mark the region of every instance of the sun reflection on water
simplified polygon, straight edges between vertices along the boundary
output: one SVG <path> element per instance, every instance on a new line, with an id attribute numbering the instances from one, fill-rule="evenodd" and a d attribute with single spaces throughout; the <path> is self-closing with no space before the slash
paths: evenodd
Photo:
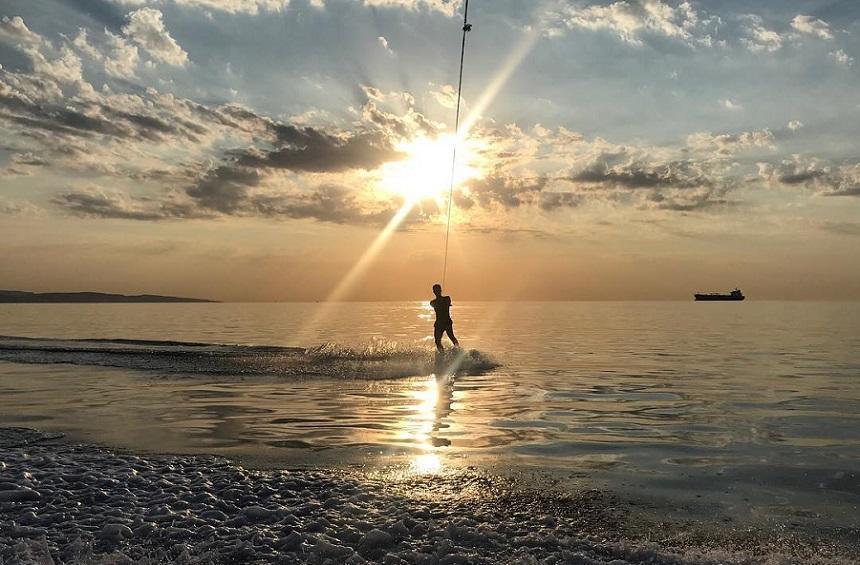
<path id="1" fill-rule="evenodd" d="M 439 431 L 448 427 L 443 421 L 451 413 L 453 398 L 453 377 L 445 375 L 438 376 L 432 373 L 413 394 L 417 402 L 411 415 L 404 427 L 404 438 L 420 451 L 410 460 L 410 472 L 422 475 L 441 473 L 444 469 L 444 459 L 438 449 L 450 445 L 450 440 L 440 436 Z"/>

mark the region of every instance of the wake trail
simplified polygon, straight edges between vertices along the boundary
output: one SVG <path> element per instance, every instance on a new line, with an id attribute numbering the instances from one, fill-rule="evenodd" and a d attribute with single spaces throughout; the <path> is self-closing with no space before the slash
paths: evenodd
<path id="1" fill-rule="evenodd" d="M 432 374 L 478 374 L 495 369 L 499 365 L 490 355 L 476 350 L 452 352 L 440 356 L 424 348 L 380 339 L 355 347 L 334 343 L 326 343 L 311 348 L 127 339 L 65 339 L 0 336 L 0 361 L 34 364 L 67 364 L 144 370 L 175 374 L 198 375 L 296 377 L 310 377 L 378 380 Z"/>

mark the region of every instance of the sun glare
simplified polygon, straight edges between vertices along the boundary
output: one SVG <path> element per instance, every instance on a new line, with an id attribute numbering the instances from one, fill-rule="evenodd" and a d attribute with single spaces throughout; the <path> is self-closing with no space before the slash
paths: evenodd
<path id="1" fill-rule="evenodd" d="M 404 142 L 397 146 L 397 150 L 408 155 L 405 159 L 388 163 L 382 168 L 381 186 L 393 193 L 399 194 L 411 201 L 417 201 L 426 198 L 435 198 L 440 201 L 444 200 L 450 188 L 452 160 L 456 136 L 447 135 L 433 139 L 424 137 Z M 457 160 L 454 176 L 455 186 L 479 176 L 480 172 L 477 166 L 477 153 L 474 140 L 461 140 L 457 146 Z"/>

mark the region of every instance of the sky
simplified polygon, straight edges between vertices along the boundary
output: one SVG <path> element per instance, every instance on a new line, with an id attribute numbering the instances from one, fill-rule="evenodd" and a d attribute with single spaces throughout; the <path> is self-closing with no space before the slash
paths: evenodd
<path id="1" fill-rule="evenodd" d="M 39 291 L 91 291 L 180 295 L 235 301 L 422 300 L 442 277 L 452 148 L 458 146 L 445 289 L 458 300 L 547 300 L 688 299 L 694 291 L 741 289 L 752 299 L 860 299 L 860 4 L 855 0 L 619 0 L 471 0 L 459 136 L 454 123 L 463 5 L 459 0 L 0 0 L 0 288 Z"/>

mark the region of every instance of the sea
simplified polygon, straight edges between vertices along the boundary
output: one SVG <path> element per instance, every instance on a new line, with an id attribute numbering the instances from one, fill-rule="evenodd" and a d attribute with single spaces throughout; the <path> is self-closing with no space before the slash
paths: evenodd
<path id="1" fill-rule="evenodd" d="M 432 339 L 433 313 L 426 302 L 219 304 L 0 304 L 0 424 L 64 434 L 67 439 L 146 453 L 218 454 L 257 468 L 353 468 L 430 475 L 460 468 L 541 477 L 570 492 L 593 488 L 620 494 L 666 516 L 756 526 L 860 532 L 860 303 L 852 302 L 461 302 L 455 301 L 451 316 L 463 350 L 436 357 Z"/>

